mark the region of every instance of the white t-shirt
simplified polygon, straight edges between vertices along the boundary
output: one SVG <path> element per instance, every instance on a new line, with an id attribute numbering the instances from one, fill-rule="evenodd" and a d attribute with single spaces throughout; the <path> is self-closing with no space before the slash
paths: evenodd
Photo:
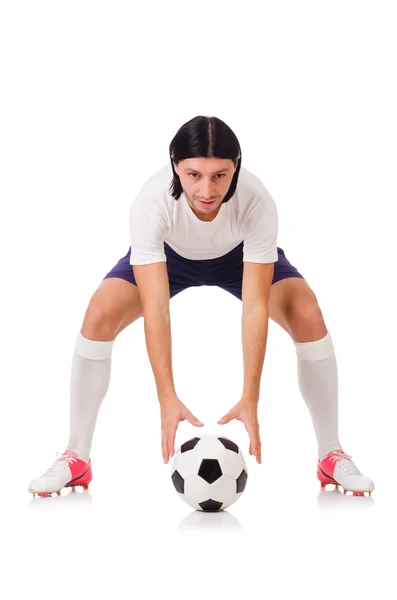
<path id="1" fill-rule="evenodd" d="M 189 205 L 183 192 L 177 201 L 170 194 L 169 187 L 173 177 L 171 163 L 149 178 L 131 204 L 129 225 L 131 246 L 130 265 L 141 265 L 167 261 L 164 249 L 164 241 L 179 255 L 188 259 L 213 259 L 229 252 L 243 241 L 243 261 L 258 263 L 272 263 L 278 260 L 277 246 L 278 218 L 275 202 L 261 181 L 245 168 L 241 167 L 235 192 L 228 202 L 222 204 L 216 218 L 209 222 L 201 221 L 195 214 Z"/>

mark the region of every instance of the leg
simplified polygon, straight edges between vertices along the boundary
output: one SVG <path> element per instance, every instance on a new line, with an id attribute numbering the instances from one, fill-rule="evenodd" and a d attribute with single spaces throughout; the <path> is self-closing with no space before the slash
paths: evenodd
<path id="1" fill-rule="evenodd" d="M 82 461 L 88 461 L 97 418 L 101 404 L 109 387 L 111 371 L 111 355 L 114 341 L 117 335 L 126 327 L 142 315 L 142 309 L 137 287 L 128 281 L 116 277 L 104 279 L 92 297 L 87 308 L 81 330 L 78 336 L 72 362 L 71 386 L 70 433 L 69 442 L 66 450 L 75 452 Z"/>
<path id="2" fill-rule="evenodd" d="M 139 294 L 130 260 L 131 247 L 126 255 L 122 257 L 106 276 L 91 299 L 77 340 L 72 369 L 71 410 L 71 432 L 67 450 L 75 452 L 83 458 L 88 458 L 99 408 L 107 392 L 110 381 L 111 353 L 116 336 L 129 325 L 142 316 L 143 312 Z M 185 265 L 190 262 L 177 255 L 172 249 L 165 245 L 171 298 L 194 283 L 187 275 L 191 272 Z"/>
<path id="3" fill-rule="evenodd" d="M 295 343 L 298 357 L 298 379 L 301 392 L 310 411 L 318 443 L 320 457 L 330 451 L 341 447 L 338 436 L 338 398 L 336 361 L 330 336 L 327 330 L 315 295 L 301 274 L 287 259 L 283 249 L 278 248 L 278 260 L 275 265 L 274 275 L 269 298 L 269 316 L 289 334 Z M 242 272 L 242 250 L 240 246 L 220 260 L 219 273 L 216 284 L 241 300 Z"/>
<path id="4" fill-rule="evenodd" d="M 326 328 L 321 310 L 318 304 L 316 296 L 304 279 L 295 277 L 290 277 L 279 281 L 272 286 L 269 299 L 269 316 L 289 334 L 294 342 L 296 349 L 298 365 L 298 381 L 300 390 L 310 412 L 317 440 L 319 456 L 321 460 L 330 452 L 341 448 L 338 432 L 338 387 L 337 364 L 332 342 L 330 335 Z"/>
<path id="5" fill-rule="evenodd" d="M 129 324 L 141 316 L 142 310 L 137 287 L 122 279 L 112 277 L 103 281 L 92 297 L 86 312 L 83 324 L 78 336 L 72 361 L 70 415 L 70 438 L 66 450 L 48 471 L 30 483 L 29 491 L 41 495 L 60 494 L 61 488 L 82 485 L 86 490 L 92 479 L 90 456 L 91 445 L 100 406 L 106 394 L 109 385 L 112 347 L 117 334 Z"/>
<path id="6" fill-rule="evenodd" d="M 92 297 L 86 311 L 81 329 L 81 334 L 88 339 L 102 341 L 114 341 L 116 336 L 131 323 L 140 318 L 143 314 L 141 303 L 137 286 L 123 279 L 116 277 L 110 277 L 103 280 Z"/>
<path id="7" fill-rule="evenodd" d="M 130 324 L 142 316 L 143 312 L 138 290 L 130 263 L 130 250 L 107 274 L 90 300 L 81 329 L 78 335 L 72 362 L 70 414 L 70 432 L 69 443 L 65 452 L 44 475 L 32 481 L 28 491 L 42 495 L 50 495 L 55 492 L 59 494 L 62 488 L 83 485 L 87 488 L 92 479 L 90 451 L 99 409 L 109 387 L 110 379 L 112 349 L 116 336 Z M 178 260 L 182 257 L 167 256 L 167 265 L 170 283 L 170 298 L 196 283 L 178 272 Z"/>
<path id="8" fill-rule="evenodd" d="M 279 325 L 290 335 L 294 342 L 302 343 L 316 341 L 327 335 L 327 331 L 320 308 L 318 305 L 317 298 L 305 279 L 296 277 L 289 277 L 280 280 L 272 285 L 269 298 L 269 315 L 271 319 Z"/>
<path id="9" fill-rule="evenodd" d="M 363 476 L 342 449 L 338 438 L 338 383 L 336 359 L 331 338 L 328 332 L 315 295 L 298 270 L 288 261 L 283 250 L 279 248 L 269 300 L 269 316 L 290 335 L 295 345 L 298 361 L 298 375 L 299 387 L 311 414 L 315 432 L 317 437 L 319 458 L 317 476 L 323 484 L 330 481 L 340 485 L 356 494 L 362 495 L 374 489 L 373 481 Z M 241 300 L 242 268 L 242 251 L 238 248 L 221 260 L 221 276 L 215 283 Z"/>

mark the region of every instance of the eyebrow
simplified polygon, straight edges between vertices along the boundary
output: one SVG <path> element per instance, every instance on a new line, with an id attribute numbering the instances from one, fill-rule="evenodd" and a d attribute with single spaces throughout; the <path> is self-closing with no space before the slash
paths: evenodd
<path id="1" fill-rule="evenodd" d="M 224 171 L 229 171 L 229 168 L 224 168 L 220 170 L 215 172 L 214 174 L 216 174 L 220 173 Z M 201 173 L 200 172 L 190 168 L 186 168 L 185 171 L 185 172 L 189 171 L 197 173 Z"/>

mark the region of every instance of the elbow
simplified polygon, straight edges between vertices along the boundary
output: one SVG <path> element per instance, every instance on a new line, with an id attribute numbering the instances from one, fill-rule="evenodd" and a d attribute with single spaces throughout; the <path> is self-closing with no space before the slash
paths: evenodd
<path id="1" fill-rule="evenodd" d="M 142 312 L 144 319 L 151 318 L 159 316 L 165 316 L 170 317 L 170 311 L 169 302 L 157 302 L 152 300 L 142 304 Z"/>
<path id="2" fill-rule="evenodd" d="M 269 311 L 268 302 L 263 300 L 259 301 L 255 301 L 243 303 L 243 315 L 250 315 L 252 314 L 265 316 L 269 317 Z"/>

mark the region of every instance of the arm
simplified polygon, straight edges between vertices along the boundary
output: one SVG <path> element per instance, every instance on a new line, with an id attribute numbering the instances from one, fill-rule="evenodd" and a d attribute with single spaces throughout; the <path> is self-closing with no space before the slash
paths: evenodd
<path id="1" fill-rule="evenodd" d="M 131 246 L 130 263 L 132 267 L 139 292 L 143 310 L 145 336 L 148 355 L 155 379 L 159 399 L 168 393 L 175 394 L 171 360 L 171 336 L 169 304 L 170 300 L 169 284 L 164 249 L 164 240 L 169 229 L 169 216 L 163 190 L 151 182 L 147 182 L 132 203 L 130 208 L 129 223 Z"/>
<path id="2" fill-rule="evenodd" d="M 155 379 L 159 401 L 168 396 L 176 395 L 172 370 L 172 348 L 169 303 L 170 297 L 168 275 L 165 261 L 146 265 L 134 265 L 133 269 L 138 288 L 143 309 L 144 327 L 148 355 Z"/>
<path id="3" fill-rule="evenodd" d="M 244 381 L 243 395 L 255 400 L 259 400 L 260 383 L 267 343 L 269 313 L 268 308 L 268 303 L 274 270 L 274 263 L 265 264 L 245 262 L 243 273 L 242 296 L 242 341 L 243 347 Z"/>
<path id="4" fill-rule="evenodd" d="M 218 423 L 225 424 L 235 418 L 243 422 L 250 438 L 249 454 L 256 456 L 257 461 L 261 464 L 261 446 L 257 408 L 259 398 L 260 382 L 267 342 L 269 310 L 268 305 L 274 270 L 274 263 L 278 260 L 277 243 L 278 222 L 276 205 L 264 186 L 263 192 L 252 205 L 244 221 L 243 228 L 244 249 L 243 258 L 242 307 L 242 332 L 244 375 L 244 384 L 242 398 Z"/>
<path id="5" fill-rule="evenodd" d="M 134 265 L 133 270 L 138 287 L 143 310 L 145 335 L 148 354 L 156 382 L 157 392 L 161 408 L 162 451 L 164 462 L 168 463 L 169 458 L 175 455 L 175 437 L 179 421 L 188 420 L 192 425 L 200 427 L 203 425 L 178 398 L 175 389 L 172 370 L 172 352 L 169 301 L 170 297 L 168 275 L 165 261 L 143 265 Z"/>
<path id="6" fill-rule="evenodd" d="M 235 418 L 243 422 L 250 438 L 249 453 L 256 456 L 257 462 L 261 464 L 261 446 L 257 408 L 259 400 L 260 382 L 266 348 L 268 328 L 268 304 L 275 263 L 254 263 L 246 261 L 243 268 L 242 303 L 243 307 L 242 318 L 242 329 L 244 376 L 244 385 L 242 399 L 217 423 L 226 424 Z"/>
<path id="7" fill-rule="evenodd" d="M 176 394 L 172 370 L 172 351 L 170 317 L 170 292 L 164 245 L 164 240 L 170 227 L 170 217 L 164 191 L 149 183 L 140 192 L 130 208 L 130 227 L 131 249 L 130 261 L 138 288 L 143 310 L 145 338 L 148 355 L 155 379 L 161 410 L 161 441 L 163 458 L 165 463 L 174 455 L 175 436 L 179 421 L 188 420 L 193 426 L 203 426 L 202 422 L 197 419 L 181 401 Z"/>
<path id="8" fill-rule="evenodd" d="M 269 312 L 268 311 L 268 304 L 274 271 L 274 264 L 278 259 L 277 244 L 278 222 L 277 208 L 272 197 L 264 187 L 262 195 L 258 196 L 253 204 L 244 224 L 244 260 L 242 291 L 242 303 L 243 307 L 242 328 L 244 367 L 244 389 L 243 394 L 257 401 L 259 397 L 259 389 L 267 342 Z"/>

